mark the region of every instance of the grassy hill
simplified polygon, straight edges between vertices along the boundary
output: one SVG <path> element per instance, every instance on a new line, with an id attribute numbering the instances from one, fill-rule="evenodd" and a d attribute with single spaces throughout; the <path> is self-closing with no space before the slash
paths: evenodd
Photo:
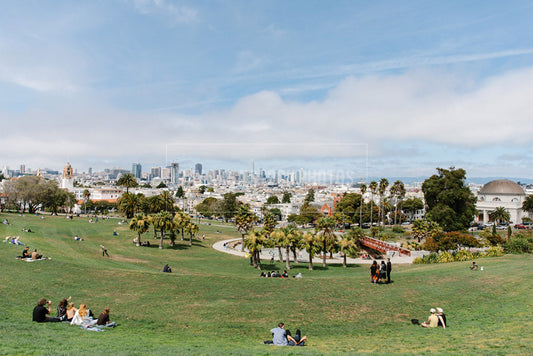
<path id="1" fill-rule="evenodd" d="M 509 256 L 479 260 L 477 264 L 484 266 L 484 271 L 469 271 L 470 262 L 433 265 L 393 266 L 393 284 L 376 286 L 370 283 L 368 266 L 351 266 L 346 269 L 336 265 L 309 271 L 306 264 L 296 265 L 288 274 L 303 273 L 303 279 L 259 279 L 259 273 L 248 265 L 247 260 L 218 252 L 209 247 L 217 240 L 239 236 L 231 226 L 210 226 L 202 224 L 200 234 L 206 234 L 206 241 L 195 241 L 191 248 L 186 241 L 171 249 L 165 240 L 165 249 L 159 250 L 151 232 L 144 234 L 143 239 L 153 243 L 152 247 L 136 247 L 131 241 L 136 235 L 116 218 L 89 224 L 88 218 L 44 217 L 0 214 L 0 220 L 9 219 L 10 225 L 0 224 L 0 238 L 10 235 L 20 236 L 22 242 L 50 257 L 48 261 L 26 262 L 15 259 L 24 247 L 0 243 L 0 312 L 0 354 L 126 354 L 130 355 L 161 354 L 316 354 L 333 353 L 400 354 L 423 353 L 460 354 L 528 354 L 533 348 L 531 282 L 533 278 L 531 255 Z M 38 324 L 31 321 L 31 311 L 40 297 L 52 299 L 54 315 L 58 300 L 69 296 L 77 306 L 83 301 L 97 314 L 108 304 L 111 309 L 111 319 L 120 324 L 117 328 L 98 333 L 61 323 Z M 301 348 L 281 348 L 260 344 L 271 337 L 268 331 L 282 320 L 290 330 L 300 328 L 309 338 L 308 346 Z M 430 307 L 442 307 L 448 315 L 449 329 L 429 330 L 411 325 L 410 318 L 426 319 Z M 175 273 L 167 274 L 158 272 L 167 262 Z M 102 257 L 99 244 L 107 246 L 110 257 Z M 284 264 L 277 263 L 267 269 L 284 269 Z M 80 242 L 73 239 L 75 233 L 86 240 Z M 33 233 L 21 232 L 30 227 Z"/>

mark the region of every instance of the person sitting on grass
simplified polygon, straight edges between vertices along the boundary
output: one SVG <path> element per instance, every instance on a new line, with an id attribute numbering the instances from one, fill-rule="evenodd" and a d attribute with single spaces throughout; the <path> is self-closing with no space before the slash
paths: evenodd
<path id="1" fill-rule="evenodd" d="M 29 252 L 29 248 L 28 246 L 22 251 L 22 255 L 18 257 L 23 259 L 27 258 L 31 258 L 31 254 Z"/>
<path id="2" fill-rule="evenodd" d="M 110 309 L 107 305 L 104 310 L 99 316 L 96 323 L 99 326 L 111 327 L 115 327 L 116 325 L 116 323 L 114 322 L 110 322 L 109 316 L 110 314 Z"/>
<path id="3" fill-rule="evenodd" d="M 32 251 L 31 258 L 33 260 L 37 260 L 42 258 L 42 255 L 38 254 L 37 249 L 35 249 L 33 253 Z"/>
<path id="4" fill-rule="evenodd" d="M 436 311 L 434 308 L 431 308 L 430 311 L 430 316 L 429 316 L 427 321 L 422 323 L 421 325 L 422 327 L 431 328 L 437 327 L 438 323 L 438 318 L 436 314 L 435 315 Z"/>
<path id="5" fill-rule="evenodd" d="M 443 312 L 443 309 L 438 307 L 437 310 L 438 323 L 438 327 L 443 327 L 444 330 L 446 327 L 446 316 Z"/>
<path id="6" fill-rule="evenodd" d="M 166 264 L 165 265 L 162 272 L 171 273 L 172 271 L 172 269 L 168 266 L 170 265 Z"/>
<path id="7" fill-rule="evenodd" d="M 70 295 L 68 299 L 64 299 L 60 301 L 57 307 L 57 312 L 56 317 L 60 319 L 62 321 L 64 321 L 66 318 L 67 307 L 68 301 L 70 301 L 71 298 Z"/>
<path id="8" fill-rule="evenodd" d="M 298 328 L 294 337 L 292 337 L 290 330 L 286 330 L 286 335 L 289 347 L 290 346 L 305 346 L 305 341 L 307 340 L 307 336 L 301 337 L 301 332 Z"/>
<path id="9" fill-rule="evenodd" d="M 86 326 L 91 326 L 95 324 L 96 324 L 97 320 L 94 320 L 90 315 L 90 310 L 88 310 L 86 304 L 82 303 L 81 303 L 79 308 L 74 315 L 74 316 L 71 321 L 71 325 Z"/>
<path id="10" fill-rule="evenodd" d="M 41 323 L 42 322 L 58 322 L 61 320 L 60 319 L 53 317 L 48 317 L 47 314 L 50 314 L 51 310 L 51 301 L 48 301 L 48 308 L 44 308 L 47 303 L 47 302 L 46 298 L 41 298 L 38 302 L 36 307 L 34 308 L 33 313 L 33 321 Z"/>
<path id="11" fill-rule="evenodd" d="M 281 346 L 287 346 L 288 344 L 286 333 L 284 329 L 284 323 L 280 322 L 277 327 L 270 330 L 273 336 L 272 342 L 274 345 Z"/>
<path id="12" fill-rule="evenodd" d="M 66 317 L 65 321 L 71 322 L 77 310 L 73 302 L 70 302 L 66 310 Z"/>
<path id="13" fill-rule="evenodd" d="M 472 266 L 469 268 L 472 270 L 478 270 L 478 266 L 474 260 L 472 263 Z"/>

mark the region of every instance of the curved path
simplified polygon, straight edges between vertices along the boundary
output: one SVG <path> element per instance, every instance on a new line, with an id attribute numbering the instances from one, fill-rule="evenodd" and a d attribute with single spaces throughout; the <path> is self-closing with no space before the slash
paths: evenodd
<path id="1" fill-rule="evenodd" d="M 241 242 L 240 238 L 224 240 L 214 243 L 212 246 L 215 250 L 244 258 L 248 251 L 241 252 L 240 248 L 240 244 L 238 244 L 237 250 L 228 246 L 234 242 Z M 411 264 L 415 257 L 407 256 L 396 256 L 391 257 L 392 264 Z M 270 261 L 270 260 L 274 254 L 277 261 L 278 259 L 277 253 L 276 249 L 264 249 L 260 255 L 261 261 Z M 374 261 L 372 260 L 357 258 L 347 258 L 347 264 L 370 264 Z M 327 258 L 325 263 L 332 264 L 342 264 L 343 258 L 338 254 L 334 254 L 332 259 Z M 298 255 L 298 263 L 308 263 L 308 255 L 304 251 Z M 322 258 L 314 257 L 313 259 L 313 263 L 322 263 Z M 293 261 L 292 255 L 290 260 Z M 273 250 L 276 252 L 271 254 Z"/>

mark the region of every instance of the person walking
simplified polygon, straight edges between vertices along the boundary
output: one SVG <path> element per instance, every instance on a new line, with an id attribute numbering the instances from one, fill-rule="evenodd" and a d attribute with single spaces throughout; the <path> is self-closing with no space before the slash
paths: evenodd
<path id="1" fill-rule="evenodd" d="M 106 246 L 100 245 L 102 252 L 102 256 L 108 256 L 109 258 L 109 255 L 106 248 L 104 247 Z"/>
<path id="2" fill-rule="evenodd" d="M 390 259 L 391 258 L 387 258 L 386 270 L 387 276 L 387 283 L 390 283 L 391 281 L 390 275 L 392 270 L 392 265 Z"/>

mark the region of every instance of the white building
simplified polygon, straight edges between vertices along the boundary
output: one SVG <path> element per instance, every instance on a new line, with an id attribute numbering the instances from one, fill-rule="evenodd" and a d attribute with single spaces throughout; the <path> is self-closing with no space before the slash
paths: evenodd
<path id="1" fill-rule="evenodd" d="M 477 220 L 481 220 L 486 224 L 489 220 L 489 214 L 499 207 L 503 207 L 510 215 L 510 222 L 515 224 L 522 222 L 522 217 L 528 216 L 522 212 L 522 204 L 526 198 L 526 194 L 521 186 L 516 183 L 506 179 L 498 179 L 490 182 L 484 185 L 478 192 L 478 200 L 476 206 L 477 210 L 481 213 Z"/>

